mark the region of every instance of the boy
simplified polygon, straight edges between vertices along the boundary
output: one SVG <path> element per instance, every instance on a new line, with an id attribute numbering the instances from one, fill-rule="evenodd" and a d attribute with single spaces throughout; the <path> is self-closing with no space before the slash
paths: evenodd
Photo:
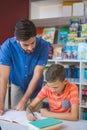
<path id="1" fill-rule="evenodd" d="M 64 77 L 66 76 L 65 69 L 62 65 L 58 64 L 54 64 L 50 66 L 46 74 L 46 79 L 47 83 L 41 90 L 38 94 L 36 98 L 30 103 L 30 109 L 34 111 L 36 106 L 39 104 L 37 103 L 39 103 L 46 98 L 48 98 L 48 100 L 50 111 L 46 109 L 42 108 L 40 111 L 42 116 L 46 117 L 50 117 L 55 118 L 66 120 L 78 120 L 79 114 L 79 104 L 78 89 L 76 85 L 72 83 L 71 83 Z M 36 117 L 32 115 L 29 111 L 30 110 L 26 110 L 27 116 L 28 119 L 31 120 L 36 120 Z"/>

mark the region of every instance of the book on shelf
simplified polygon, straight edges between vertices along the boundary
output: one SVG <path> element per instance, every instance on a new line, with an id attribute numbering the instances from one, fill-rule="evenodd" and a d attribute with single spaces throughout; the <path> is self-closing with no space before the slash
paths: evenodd
<path id="1" fill-rule="evenodd" d="M 66 1 L 68 0 L 62 2 L 63 7 L 64 6 L 73 6 L 73 3 L 75 3 L 75 1 Z"/>
<path id="2" fill-rule="evenodd" d="M 55 31 L 56 30 L 55 27 L 50 27 L 52 28 L 44 28 L 43 31 L 42 38 L 46 40 L 52 44 L 54 43 Z"/>
<path id="3" fill-rule="evenodd" d="M 82 28 L 82 32 L 87 32 L 87 24 L 81 24 Z"/>
<path id="4" fill-rule="evenodd" d="M 53 47 L 51 43 L 49 46 L 49 50 L 48 59 L 52 59 L 53 57 Z"/>
<path id="5" fill-rule="evenodd" d="M 54 51 L 53 58 L 56 59 L 62 59 L 63 46 L 56 46 L 55 48 L 54 46 Z"/>
<path id="6" fill-rule="evenodd" d="M 84 2 L 75 2 L 77 3 L 73 3 L 73 16 L 84 16 L 84 10 L 85 10 L 84 6 Z"/>
<path id="7" fill-rule="evenodd" d="M 58 44 L 62 44 L 60 45 L 64 44 L 67 44 L 68 40 L 68 31 L 64 30 L 60 30 L 58 36 Z"/>
<path id="8" fill-rule="evenodd" d="M 85 42 L 80 42 L 82 43 L 78 43 L 78 59 L 81 60 L 87 60 L 87 43 Z"/>
<path id="9" fill-rule="evenodd" d="M 62 123 L 62 121 L 54 118 L 45 118 L 47 119 L 38 120 L 30 122 L 29 123 L 29 130 L 54 130 L 52 129 L 58 130 L 59 126 L 60 127 Z"/>
<path id="10" fill-rule="evenodd" d="M 78 53 L 78 46 L 76 45 L 67 45 L 63 47 L 63 59 L 77 59 Z"/>
<path id="11" fill-rule="evenodd" d="M 69 30 L 72 31 L 78 31 L 80 24 L 80 18 L 71 18 L 70 21 L 70 25 Z"/>
<path id="12" fill-rule="evenodd" d="M 71 31 L 68 33 L 68 42 L 73 42 L 74 44 L 75 41 L 75 37 L 77 37 L 77 32 Z"/>
<path id="13" fill-rule="evenodd" d="M 43 31 L 43 27 L 38 27 L 37 26 L 36 31 L 37 36 L 42 37 Z"/>
<path id="14" fill-rule="evenodd" d="M 67 44 L 68 40 L 68 36 L 69 26 L 63 26 L 65 27 L 61 27 L 59 28 L 58 37 L 58 42 L 56 42 L 60 45 L 64 45 Z"/>
<path id="15" fill-rule="evenodd" d="M 62 2 L 63 8 L 63 16 L 72 16 L 73 10 L 73 3 L 75 2 L 71 1 L 64 1 Z"/>
<path id="16" fill-rule="evenodd" d="M 75 42 L 78 46 L 79 43 L 86 43 L 86 37 L 75 37 L 74 40 L 75 38 Z"/>
<path id="17" fill-rule="evenodd" d="M 81 37 L 83 37 L 87 39 L 87 24 L 82 24 L 81 27 L 82 31 L 81 29 Z"/>

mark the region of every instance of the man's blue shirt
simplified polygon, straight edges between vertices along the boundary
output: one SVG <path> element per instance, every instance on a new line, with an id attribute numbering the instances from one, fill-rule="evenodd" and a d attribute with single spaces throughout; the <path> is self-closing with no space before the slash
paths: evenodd
<path id="1" fill-rule="evenodd" d="M 32 78 L 34 73 L 34 69 L 36 65 L 45 66 L 47 64 L 49 49 L 49 43 L 42 39 L 38 37 L 38 39 L 36 36 L 36 45 L 33 53 L 29 54 L 25 53 L 18 42 L 16 41 L 14 37 L 8 39 L 1 45 L 0 52 L 0 64 L 7 65 L 5 66 L 9 66 L 11 67 L 10 72 L 10 79 L 13 84 L 20 86 L 23 93 L 25 93 L 29 83 L 30 83 L 30 82 Z M 31 98 L 35 97 L 40 90 L 42 86 L 43 80 L 43 76 L 42 76 L 36 90 L 35 91 L 32 95 Z"/>

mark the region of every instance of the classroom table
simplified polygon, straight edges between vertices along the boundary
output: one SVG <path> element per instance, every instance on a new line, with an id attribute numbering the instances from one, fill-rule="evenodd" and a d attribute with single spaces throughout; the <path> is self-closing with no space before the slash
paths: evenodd
<path id="1" fill-rule="evenodd" d="M 61 127 L 60 126 L 60 130 L 78 130 L 76 129 L 81 130 L 87 130 L 87 121 L 83 120 L 75 121 L 67 121 L 63 120 L 63 123 Z M 4 121 L 0 120 L 0 125 L 2 129 L 3 130 L 29 130 L 28 127 L 29 126 L 26 126 L 14 123 L 6 121 Z"/>

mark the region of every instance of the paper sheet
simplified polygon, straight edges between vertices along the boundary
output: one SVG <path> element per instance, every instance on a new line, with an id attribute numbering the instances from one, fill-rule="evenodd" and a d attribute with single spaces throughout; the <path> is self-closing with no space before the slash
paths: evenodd
<path id="1" fill-rule="evenodd" d="M 4 115 L 0 116 L 0 119 L 9 121 L 14 122 L 16 122 L 20 124 L 27 125 L 29 125 L 27 124 L 31 121 L 27 120 L 26 113 L 25 111 L 9 110 L 5 112 Z M 36 115 L 38 119 L 42 119 L 46 117 L 41 117 L 41 114 L 37 112 L 35 112 Z"/>

